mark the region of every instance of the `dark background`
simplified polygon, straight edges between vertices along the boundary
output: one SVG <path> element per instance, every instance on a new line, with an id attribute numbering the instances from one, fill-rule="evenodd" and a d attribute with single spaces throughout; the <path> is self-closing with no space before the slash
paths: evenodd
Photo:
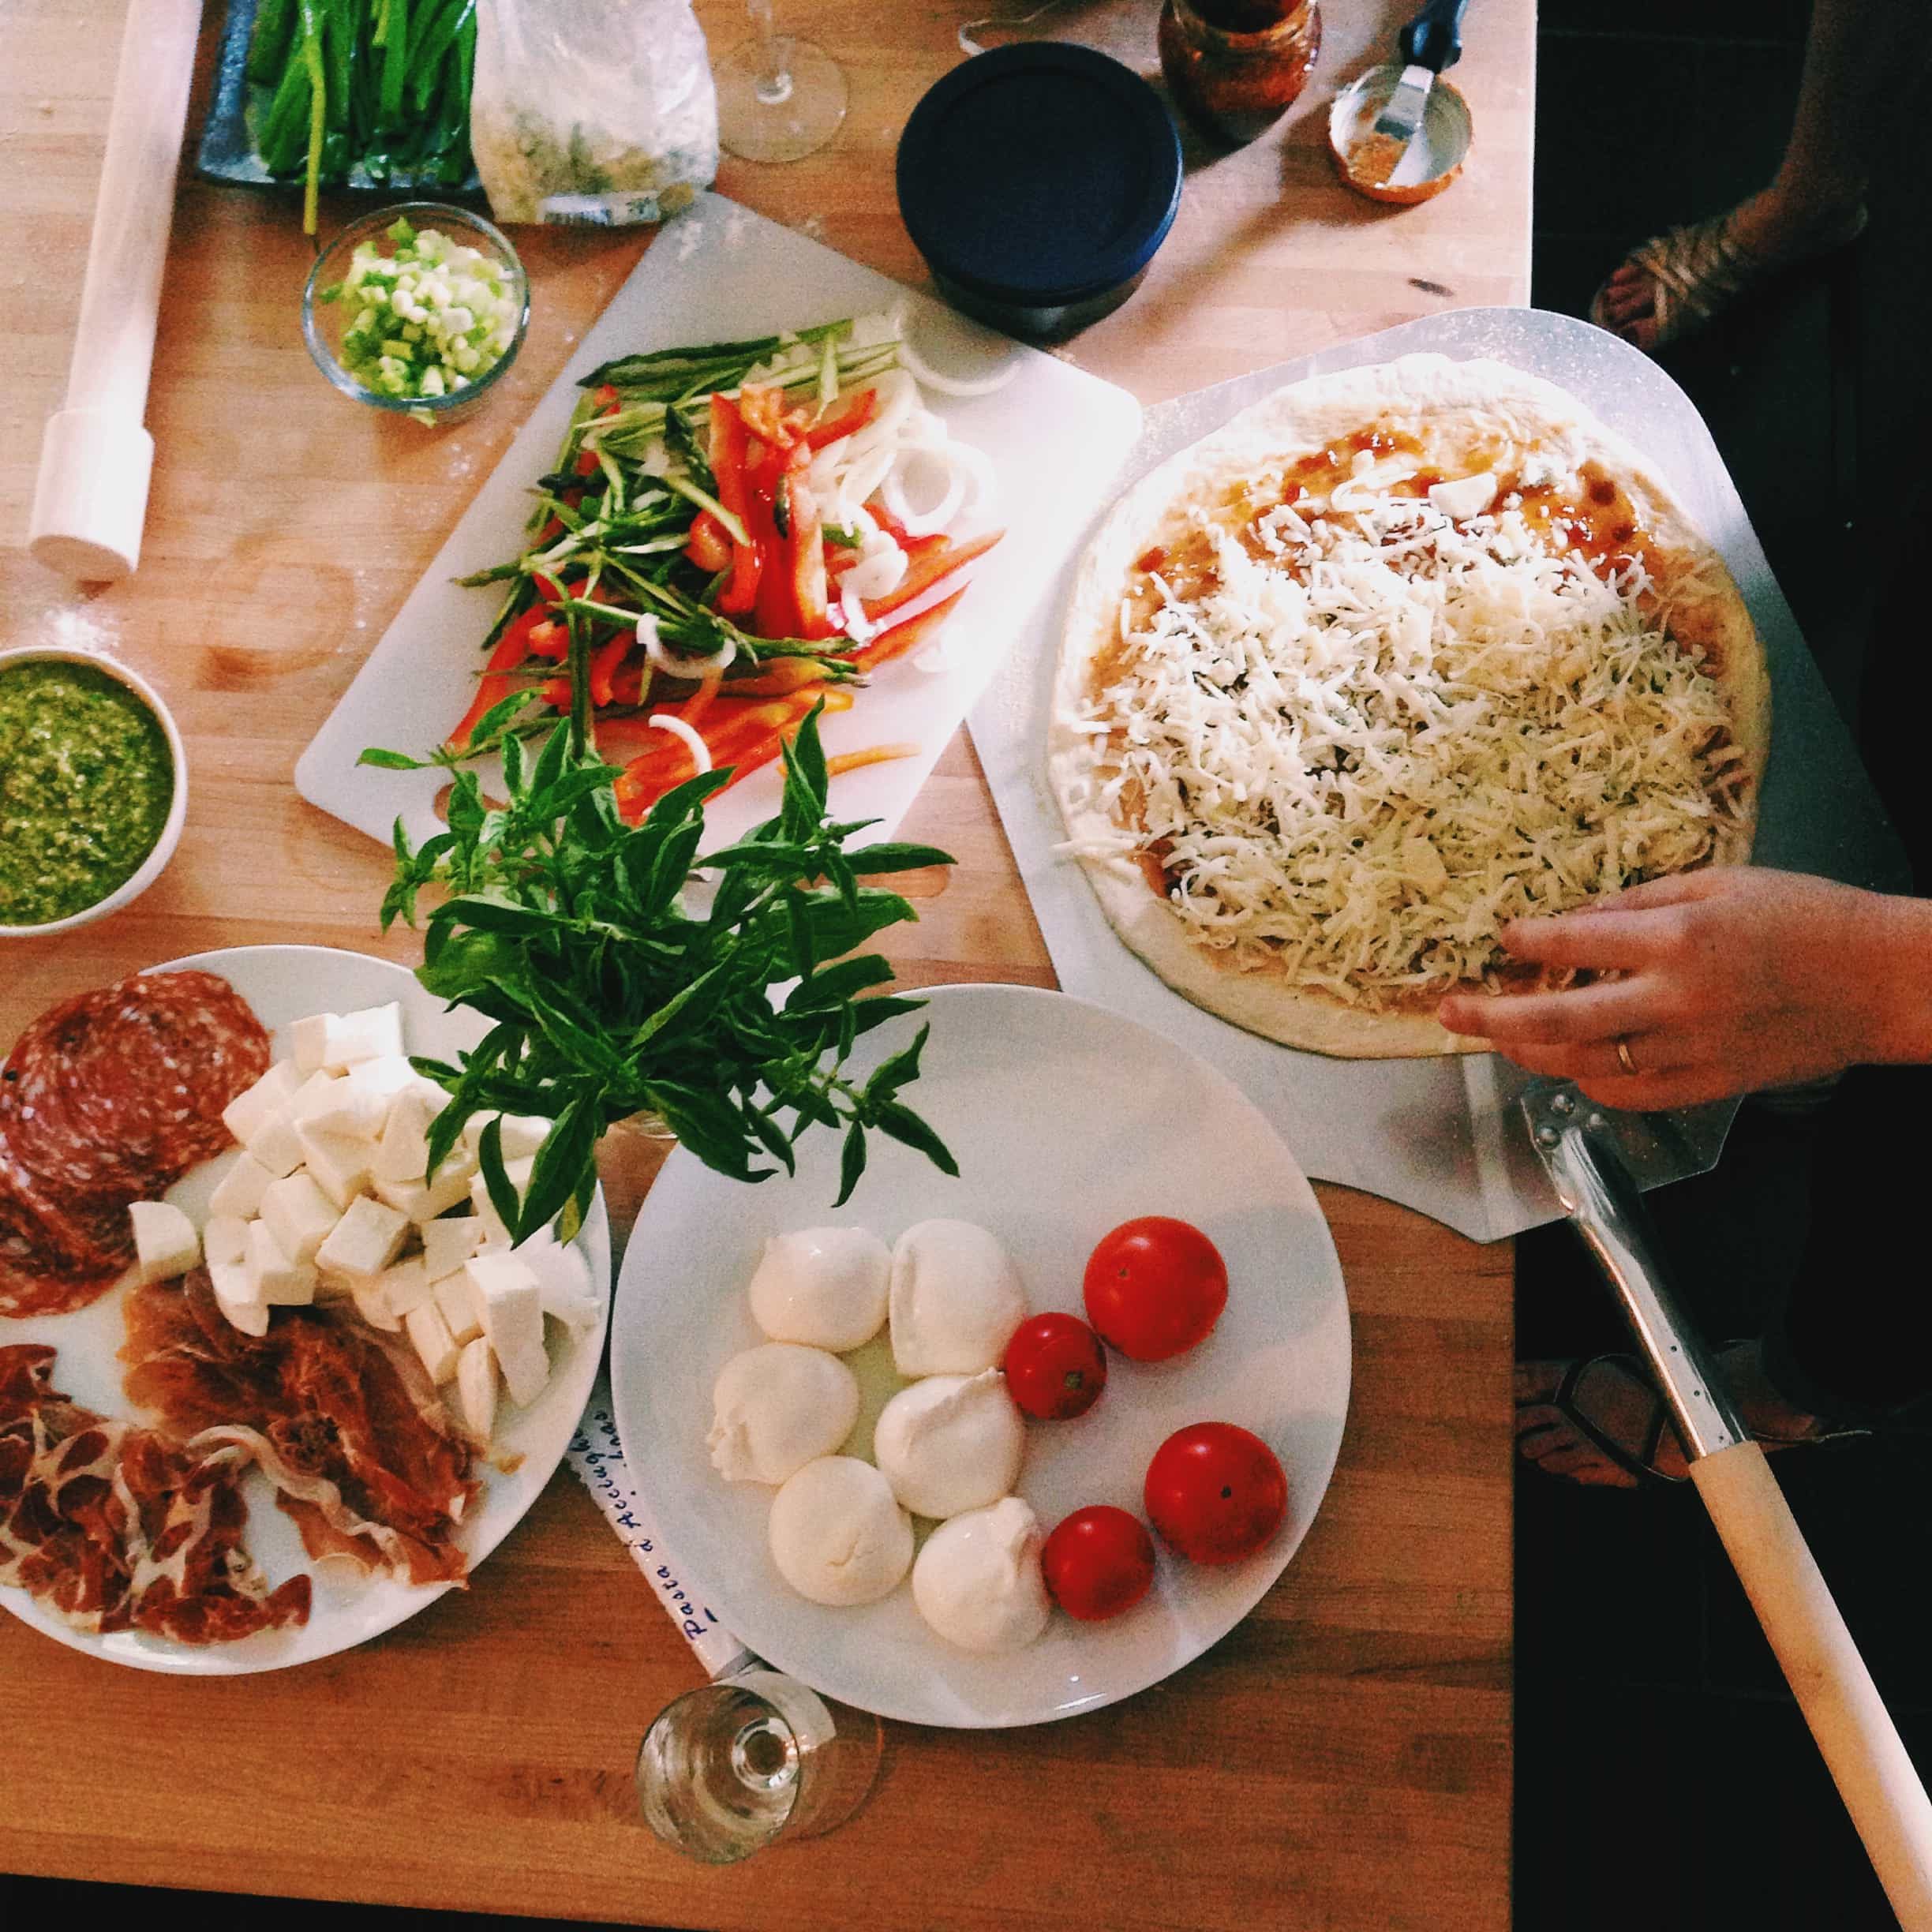
<path id="1" fill-rule="evenodd" d="M 1526 1472 L 1518 1487 L 1515 1923 L 1518 1932 L 1590 1932 L 1593 1927 L 1878 1932 L 1894 1923 L 1694 1496 L 1584 1492 Z M 1857 722 L 1880 599 L 1900 556 L 1923 556 L 1930 526 L 1923 476 L 1932 448 L 1932 272 L 1923 198 L 1932 167 L 1932 138 L 1909 97 L 1900 100 L 1862 242 L 1754 301 L 1723 328 L 1664 358 L 1708 421 L 1839 706 Z M 1731 204 L 1769 177 L 1788 131 L 1808 9 L 1801 0 L 1541 0 L 1533 302 L 1578 315 L 1626 249 L 1647 234 Z M 1904 1431 L 1780 1458 L 1780 1474 L 1915 1758 L 1932 1766 L 1932 1680 L 1923 1587 L 1932 1571 L 1932 1448 Z M 1656 1198 L 1667 1246 L 1708 1335 L 1747 1335 L 1780 1287 L 1814 1211 L 1807 1183 L 1814 1121 L 1746 1110 L 1718 1172 Z M 211 1932 L 237 1926 L 447 1928 L 462 1915 L 170 1895 L 0 1877 L 0 1925 L 88 1926 L 181 1905 Z M 1518 1320 L 1522 1353 L 1564 1354 L 1621 1343 L 1606 1297 L 1564 1230 L 1546 1230 L 1520 1244 Z M 1915 601 L 1894 597 L 1881 638 L 1891 653 L 1881 702 L 1911 702 L 1918 651 L 1932 631 Z M 1900 1268 L 1923 1282 L 1923 1260 L 1901 1253 Z"/>
<path id="2" fill-rule="evenodd" d="M 1877 1932 L 1895 1923 L 1698 1502 L 1690 1492 L 1589 1492 L 1525 1471 L 1518 1481 L 1515 1895 L 1518 1932 L 1644 1926 Z M 1926 305 L 1932 293 L 1922 192 L 1932 144 L 1904 95 L 1888 122 L 1864 239 L 1661 360 L 1704 413 L 1834 696 L 1847 717 L 1912 702 L 1928 624 L 1922 601 L 1897 592 L 1899 560 L 1924 554 L 1925 452 L 1932 416 Z M 1576 314 L 1633 241 L 1735 203 L 1769 177 L 1788 132 L 1808 12 L 1803 0 L 1541 0 L 1533 301 Z M 1932 1768 L 1932 1672 L 1925 1641 L 1932 1459 L 1924 1436 L 1907 1431 L 1780 1457 L 1777 1470 L 1916 1761 Z M 1809 1154 L 1818 1122 L 1746 1107 L 1717 1172 L 1653 1198 L 1668 1252 L 1708 1337 L 1748 1335 L 1788 1275 L 1810 1218 L 1834 1206 L 1809 1197 Z M 1518 1354 L 1567 1355 L 1624 1341 L 1567 1230 L 1527 1236 L 1518 1246 Z M 1923 1264 L 1899 1254 L 1903 1291 L 1919 1293 Z"/>

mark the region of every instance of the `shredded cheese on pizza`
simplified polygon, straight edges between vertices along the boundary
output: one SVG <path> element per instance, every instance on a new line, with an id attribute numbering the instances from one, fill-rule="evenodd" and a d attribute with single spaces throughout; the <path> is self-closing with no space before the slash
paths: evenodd
<path id="1" fill-rule="evenodd" d="M 1728 826 L 1743 822 L 1746 773 L 1724 702 L 1699 653 L 1671 637 L 1664 599 L 1634 560 L 1601 578 L 1578 552 L 1556 553 L 1509 496 L 1482 514 L 1455 518 L 1421 498 L 1343 487 L 1328 505 L 1278 506 L 1237 533 L 1204 513 L 1194 519 L 1213 553 L 1196 587 L 1148 572 L 1156 599 L 1122 603 L 1120 651 L 1110 654 L 1077 722 L 1103 741 L 1093 801 L 1121 832 L 1081 852 L 1152 856 L 1191 938 L 1243 968 L 1267 970 L 1373 1011 L 1494 976 L 1503 921 L 1569 909 L 1605 891 L 1709 861 Z"/>

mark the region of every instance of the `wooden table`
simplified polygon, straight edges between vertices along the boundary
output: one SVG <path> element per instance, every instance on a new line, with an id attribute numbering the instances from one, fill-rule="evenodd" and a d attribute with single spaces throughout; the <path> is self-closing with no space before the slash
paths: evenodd
<path id="1" fill-rule="evenodd" d="M 0 1738 L 0 1869 L 100 1879 L 716 1927 L 1282 1926 L 1438 1932 L 1506 1924 L 1510 1771 L 1510 1258 L 1372 1197 L 1321 1189 L 1348 1278 L 1356 1343 L 1354 1401 L 1339 1472 L 1305 1549 L 1255 1616 L 1198 1664 L 1126 1705 L 1046 1728 L 984 1735 L 890 1726 L 882 1783 L 862 1817 L 832 1839 L 714 1874 L 662 1850 L 635 1820 L 630 1765 L 643 1725 L 696 1675 L 690 1654 L 576 1485 L 564 1473 L 477 1580 L 374 1645 L 286 1675 L 198 1683 L 107 1668 L 0 1616 L 0 1680 L 13 1720 Z M 291 766 L 523 417 L 647 243 L 646 236 L 526 232 L 536 307 L 527 348 L 491 409 L 436 436 L 350 410 L 312 372 L 294 320 L 309 253 L 287 201 L 182 180 L 148 419 L 159 449 L 140 572 L 113 590 L 80 593 L 39 571 L 21 549 L 42 423 L 62 397 L 122 12 L 114 0 L 9 0 L 0 14 L 0 642 L 80 641 L 139 666 L 168 695 L 187 739 L 195 788 L 185 840 L 170 871 L 132 911 L 63 939 L 6 949 L 0 1041 L 54 998 L 154 960 L 229 942 L 309 941 L 411 958 L 414 938 L 375 934 L 384 853 L 297 799 Z M 1406 4 L 1331 0 L 1317 83 L 1277 133 L 1233 155 L 1189 140 L 1190 178 L 1178 224 L 1140 292 L 1065 353 L 1151 402 L 1434 309 L 1527 298 L 1533 0 L 1487 0 L 1457 77 L 1479 127 L 1473 161 L 1456 191 L 1423 209 L 1383 213 L 1337 184 L 1320 132 L 1332 88 L 1386 51 Z M 788 0 L 780 13 L 836 50 L 852 77 L 852 116 L 829 154 L 785 170 L 725 163 L 720 188 L 894 276 L 922 279 L 890 189 L 895 135 L 918 95 L 960 56 L 955 32 L 973 0 Z M 893 949 L 907 980 L 1053 980 L 968 741 L 958 737 L 905 829 L 960 856 Z M 1070 1 L 1029 30 L 1089 42 L 1154 72 L 1154 0 Z M 606 1175 L 623 1226 L 649 1176 L 613 1166 Z M 699 9 L 719 45 L 740 37 L 735 7 L 709 0 Z"/>

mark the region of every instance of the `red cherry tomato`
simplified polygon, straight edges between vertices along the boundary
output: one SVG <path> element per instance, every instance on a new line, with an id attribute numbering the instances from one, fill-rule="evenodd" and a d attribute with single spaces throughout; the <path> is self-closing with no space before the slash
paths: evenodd
<path id="1" fill-rule="evenodd" d="M 1154 1544 L 1144 1526 L 1128 1511 L 1110 1506 L 1090 1506 L 1074 1511 L 1058 1524 L 1043 1545 L 1041 1560 L 1047 1589 L 1061 1608 L 1079 1621 L 1102 1621 L 1118 1616 L 1140 1601 L 1151 1585 L 1155 1561 Z"/>
<path id="2" fill-rule="evenodd" d="M 1009 1394 L 1023 1413 L 1039 1420 L 1067 1419 L 1084 1413 L 1098 1400 L 1107 1378 L 1105 1357 L 1098 1337 L 1086 1323 L 1069 1314 L 1051 1311 L 1028 1319 L 1016 1331 L 1008 1343 L 1002 1364 Z"/>
<path id="3" fill-rule="evenodd" d="M 1150 1215 L 1122 1224 L 1101 1239 L 1088 1261 L 1083 1281 L 1088 1317 L 1104 1340 L 1133 1360 L 1163 1361 L 1196 1346 L 1211 1332 L 1227 1302 L 1227 1277 L 1225 1263 L 1211 1241 L 1192 1225 L 1167 1217 Z"/>
<path id="4" fill-rule="evenodd" d="M 1265 1545 L 1278 1531 L 1286 1513 L 1289 1492 L 1285 1472 L 1268 1446 L 1249 1431 L 1226 1423 L 1209 1422 L 1185 1427 L 1168 1437 L 1150 1461 L 1143 1495 L 1148 1516 L 1163 1539 L 1181 1555 L 1200 1564 L 1237 1563 Z"/>

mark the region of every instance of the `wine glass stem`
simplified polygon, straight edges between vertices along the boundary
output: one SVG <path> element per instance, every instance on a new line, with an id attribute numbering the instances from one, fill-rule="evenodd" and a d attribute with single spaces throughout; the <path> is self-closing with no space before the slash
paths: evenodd
<path id="1" fill-rule="evenodd" d="M 762 70 L 753 88 L 757 99 L 766 106 L 778 106 L 788 99 L 792 92 L 793 80 L 785 65 L 784 43 L 775 33 L 773 0 L 747 0 L 747 13 L 763 52 Z"/>

